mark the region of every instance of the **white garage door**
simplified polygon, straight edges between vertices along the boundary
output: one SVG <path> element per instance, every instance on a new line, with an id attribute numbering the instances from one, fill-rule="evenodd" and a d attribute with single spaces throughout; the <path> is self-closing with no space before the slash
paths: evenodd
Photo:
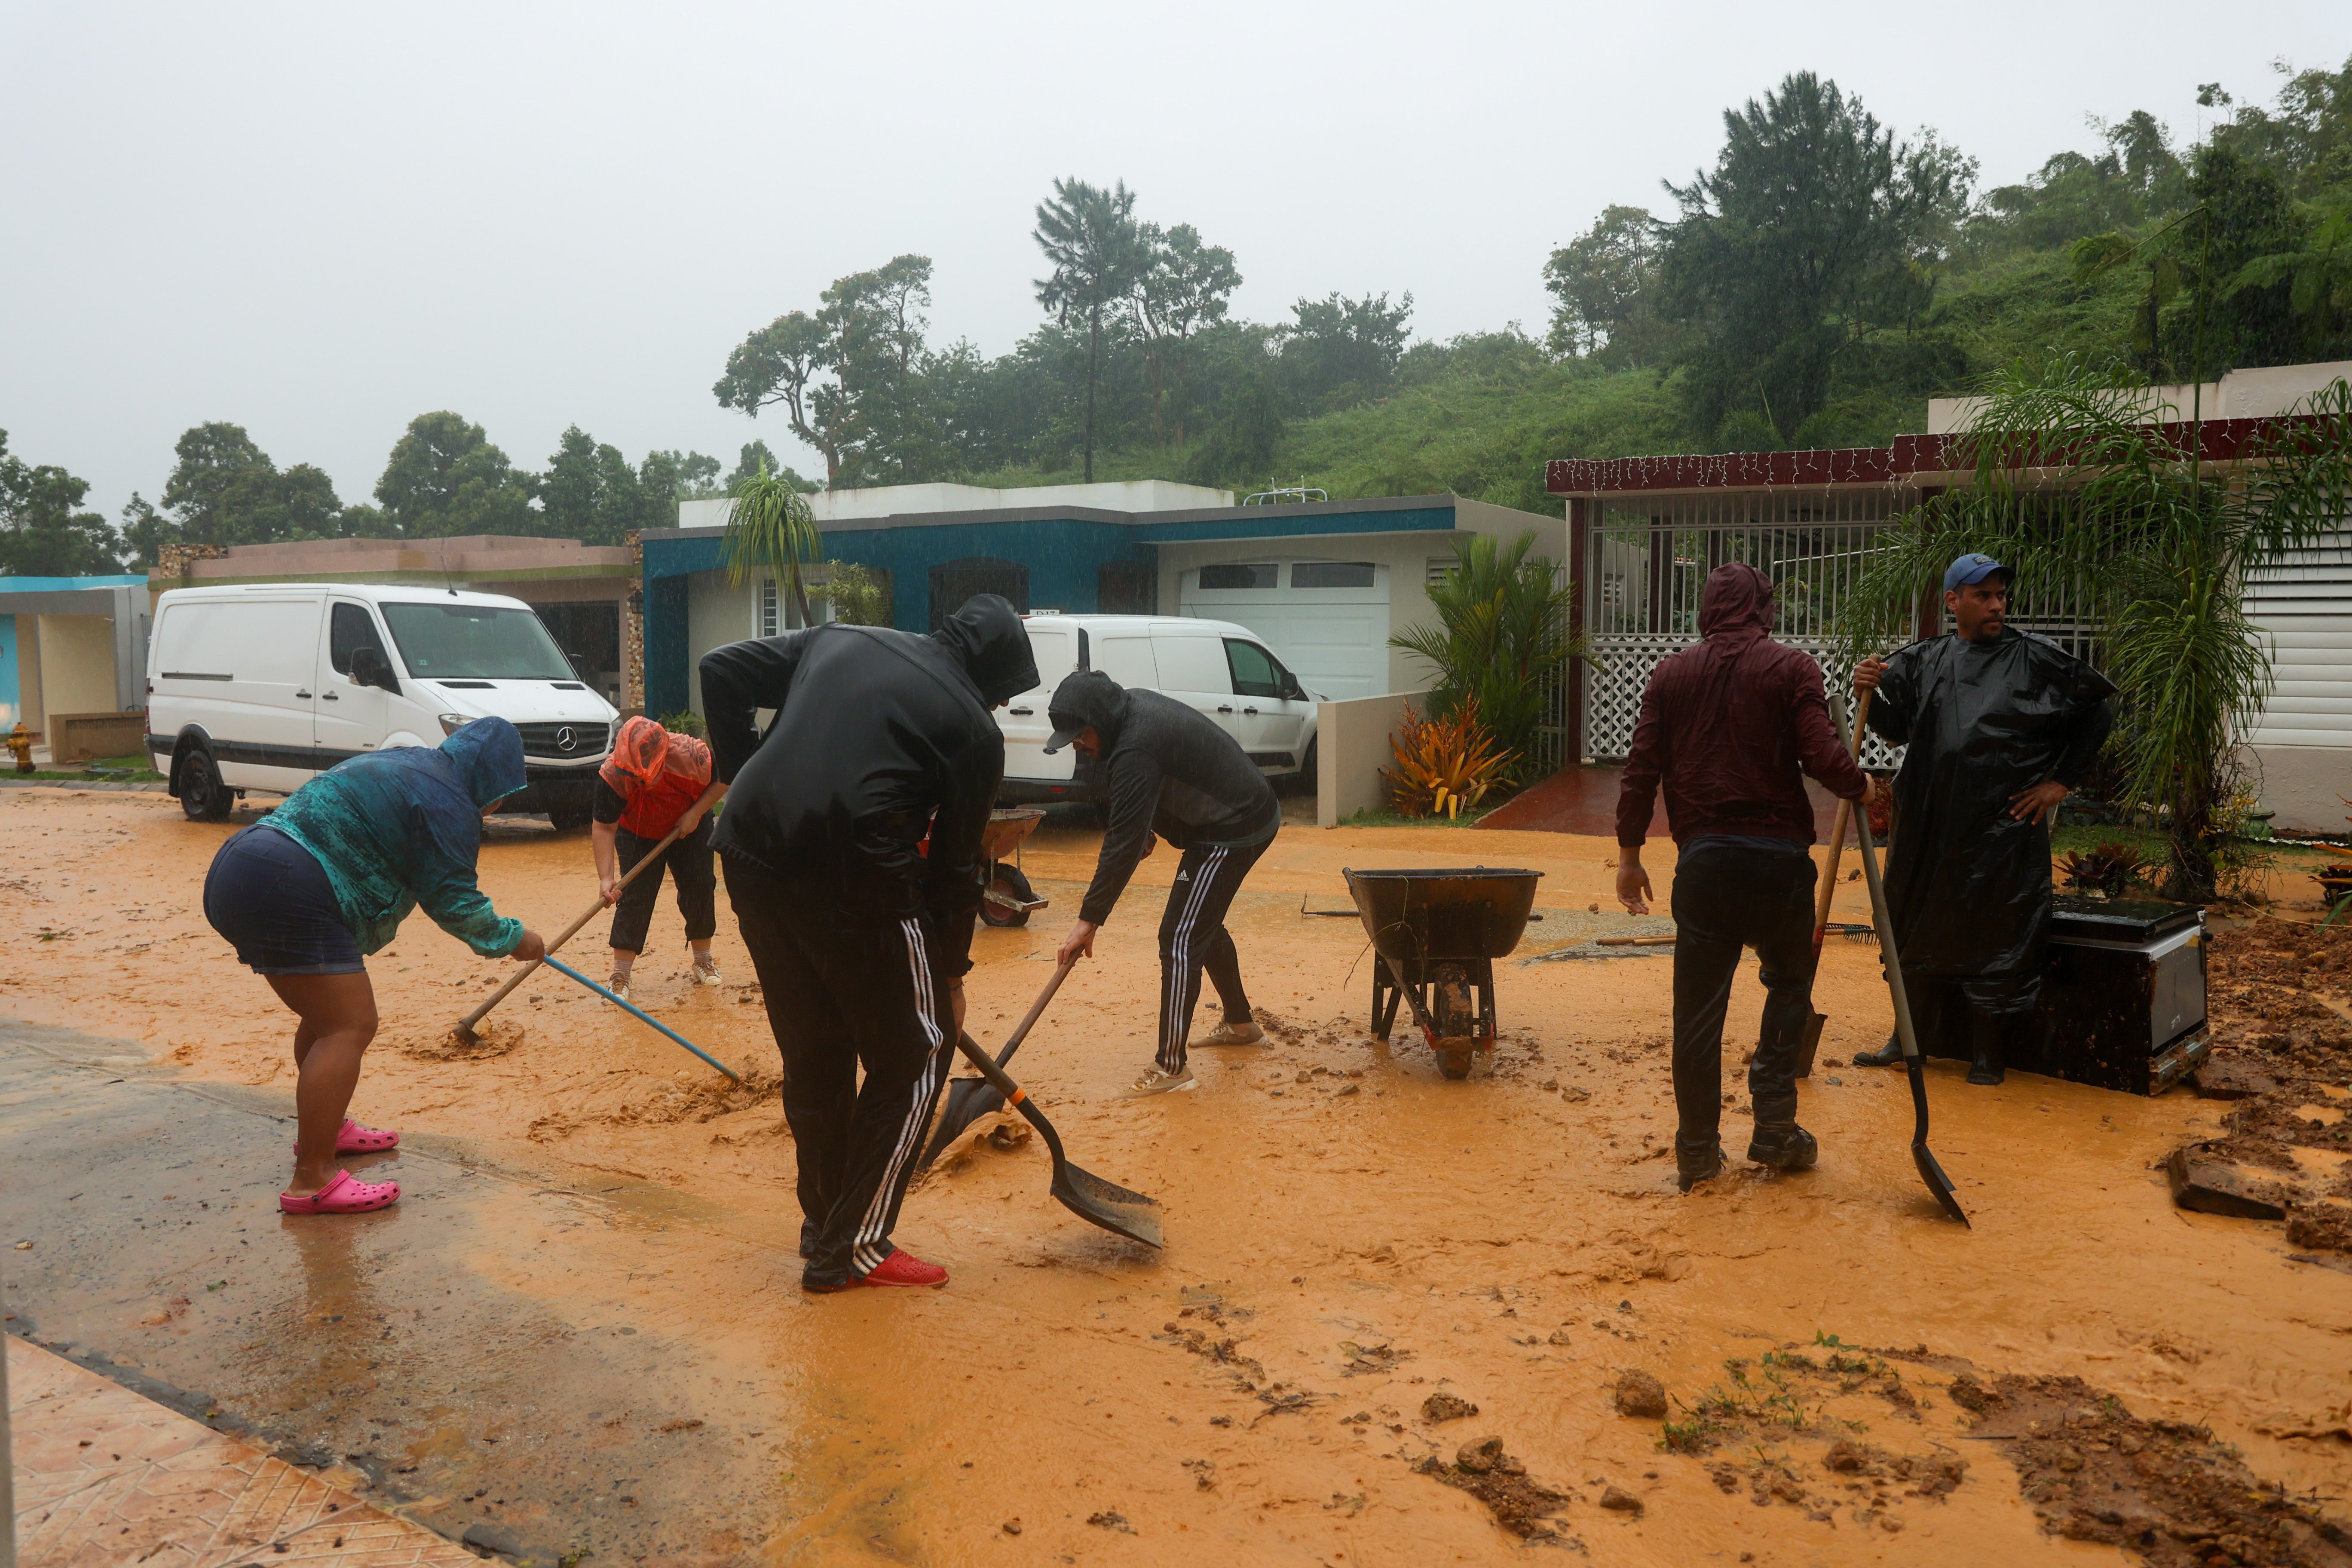
<path id="1" fill-rule="evenodd" d="M 1187 616 L 1225 620 L 1244 626 L 1262 638 L 1312 692 L 1335 700 L 1387 694 L 1389 687 L 1390 584 L 1388 567 L 1364 562 L 1280 560 L 1194 567 L 1182 573 L 1179 610 Z"/>

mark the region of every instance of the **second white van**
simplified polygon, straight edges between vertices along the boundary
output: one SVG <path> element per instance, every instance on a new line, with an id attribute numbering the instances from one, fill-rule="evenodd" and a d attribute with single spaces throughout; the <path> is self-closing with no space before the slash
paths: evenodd
<path id="1" fill-rule="evenodd" d="M 220 821 L 249 789 L 285 795 L 343 760 L 389 746 L 435 745 L 471 719 L 497 716 L 515 723 L 524 738 L 528 787 L 506 809 L 546 813 L 559 829 L 584 826 L 592 819 L 595 772 L 608 755 L 619 714 L 578 676 L 530 605 L 506 596 L 407 585 L 283 584 L 172 590 L 160 595 L 149 649 L 147 749 L 190 819 Z"/>
<path id="2" fill-rule="evenodd" d="M 1048 804 L 1092 799 L 1091 782 L 1071 747 L 1048 756 L 1043 749 L 1052 734 L 1046 703 L 1063 678 L 1078 669 L 1100 670 L 1124 687 L 1150 689 L 1192 706 L 1229 732 L 1267 774 L 1315 776 L 1318 695 L 1309 690 L 1254 633 L 1236 624 L 1202 618 L 1087 614 L 1024 616 L 1040 686 L 1013 698 L 996 716 L 1005 737 L 1005 769 L 999 802 Z"/>

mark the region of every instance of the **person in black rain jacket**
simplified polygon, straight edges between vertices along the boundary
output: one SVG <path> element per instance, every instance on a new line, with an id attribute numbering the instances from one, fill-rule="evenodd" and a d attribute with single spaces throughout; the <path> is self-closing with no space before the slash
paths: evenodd
<path id="1" fill-rule="evenodd" d="M 1187 1064 L 1187 1039 L 1204 966 L 1223 1004 L 1223 1022 L 1201 1046 L 1255 1045 L 1264 1040 L 1244 992 L 1235 946 L 1223 921 L 1239 886 L 1280 827 L 1280 805 L 1265 777 L 1230 733 L 1192 707 L 1149 689 L 1125 689 L 1099 671 L 1078 671 L 1060 682 L 1047 710 L 1054 728 L 1047 752 L 1071 744 L 1096 760 L 1108 795 L 1108 826 L 1079 917 L 1058 954 L 1065 964 L 1085 954 L 1157 835 L 1183 851 L 1159 933 L 1162 975 L 1155 1063 L 1124 1092 L 1129 1099 L 1192 1089 L 1195 1080 Z"/>
<path id="2" fill-rule="evenodd" d="M 730 786 L 713 841 L 782 1058 L 782 1103 L 796 1142 L 805 1289 L 945 1283 L 947 1271 L 895 1248 L 889 1237 L 965 1012 L 961 986 L 982 891 L 982 839 L 1003 773 L 1003 737 L 990 710 L 1038 682 L 1024 626 L 1004 598 L 978 595 L 930 637 L 838 624 L 719 647 L 700 660 L 703 702 L 718 778 Z M 754 726 L 758 709 L 776 710 L 764 737 Z"/>

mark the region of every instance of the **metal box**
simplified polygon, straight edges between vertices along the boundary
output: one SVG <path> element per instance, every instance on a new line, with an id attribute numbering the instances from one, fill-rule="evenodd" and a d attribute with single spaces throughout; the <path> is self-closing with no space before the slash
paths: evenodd
<path id="1" fill-rule="evenodd" d="M 2160 1094 L 2208 1055 L 2205 924 L 2201 908 L 2151 900 L 2100 900 L 2063 895 L 2057 899 L 2043 973 L 2040 1071 L 2076 1082 L 2142 1095 Z"/>

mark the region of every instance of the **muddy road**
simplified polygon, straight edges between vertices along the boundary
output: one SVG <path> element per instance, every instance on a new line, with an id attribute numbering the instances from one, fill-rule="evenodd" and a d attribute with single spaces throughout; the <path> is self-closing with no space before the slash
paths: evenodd
<path id="1" fill-rule="evenodd" d="M 1612 911 L 1606 841 L 1546 834 L 1286 828 L 1237 903 L 1233 930 L 1273 1048 L 1198 1054 L 1199 1090 L 1131 1105 L 1111 1097 L 1149 1059 L 1158 909 L 1175 857 L 1157 855 L 1022 1052 L 1022 1074 L 1083 1166 L 1162 1200 L 1169 1247 L 1156 1255 L 1085 1226 L 1052 1203 L 1037 1142 L 972 1137 L 909 1195 L 898 1239 L 953 1271 L 946 1290 L 800 1294 L 790 1143 L 774 1100 L 775 1056 L 730 917 L 716 942 L 726 988 L 693 988 L 676 908 L 665 899 L 634 994 L 668 1025 L 745 1073 L 742 1089 L 551 971 L 517 991 L 497 1055 L 454 1056 L 446 1026 L 507 973 L 415 918 L 371 966 L 384 1022 L 352 1111 L 408 1139 L 400 1153 L 352 1165 L 404 1183 L 395 1209 L 347 1220 L 280 1218 L 292 1077 L 287 1016 L 200 918 L 202 873 L 229 827 L 190 825 L 164 797 L 23 790 L 0 794 L 1 889 L 17 916 L 0 937 L 0 1211 L 10 1327 L 309 1464 L 339 1466 L 377 1502 L 518 1559 L 663 1563 L 1482 1563 L 1545 1541 L 1607 1563 L 2123 1563 L 2172 1542 L 2163 1486 L 2067 1504 L 2121 1444 L 2276 1489 L 2273 1524 L 2204 1521 L 2193 1561 L 2331 1561 L 2305 1504 L 2352 1493 L 2352 1271 L 2288 1246 L 2279 1226 L 2176 1211 L 2159 1165 L 2177 1142 L 2217 1134 L 2225 1107 L 2179 1092 L 2151 1101 L 2021 1075 L 1985 1090 L 1934 1067 L 1935 1143 L 1976 1228 L 1942 1220 L 1908 1159 L 1909 1100 L 1897 1075 L 1832 1065 L 1885 1039 L 1890 1020 L 1874 946 L 1832 940 L 1815 999 L 1831 1020 L 1801 1114 L 1822 1142 L 1821 1168 L 1787 1178 L 1745 1167 L 1683 1199 L 1674 1193 L 1664 957 L 1498 964 L 1503 1046 L 1463 1083 L 1442 1080 L 1425 1047 L 1365 1037 L 1370 978 L 1358 925 L 1299 913 L 1344 905 L 1341 865 L 1519 864 L 1547 873 L 1521 959 L 1601 931 L 1653 930 Z M 1024 858 L 1048 909 L 1025 930 L 978 933 L 971 1026 L 993 1044 L 1035 995 L 1092 862 L 1093 835 L 1048 828 Z M 522 819 L 493 825 L 481 879 L 502 911 L 555 929 L 593 895 L 586 841 Z M 1760 997 L 1750 963 L 1734 993 L 1729 1056 L 1754 1032 Z M 2069 1471 L 2043 1440 L 2078 1417 L 2096 1462 Z M 1724 1135 L 1736 1156 L 1748 1126 L 1731 1075 Z M 595 924 L 565 954 L 601 976 Z M 1859 883 L 1842 886 L 1835 920 L 1865 920 Z"/>

